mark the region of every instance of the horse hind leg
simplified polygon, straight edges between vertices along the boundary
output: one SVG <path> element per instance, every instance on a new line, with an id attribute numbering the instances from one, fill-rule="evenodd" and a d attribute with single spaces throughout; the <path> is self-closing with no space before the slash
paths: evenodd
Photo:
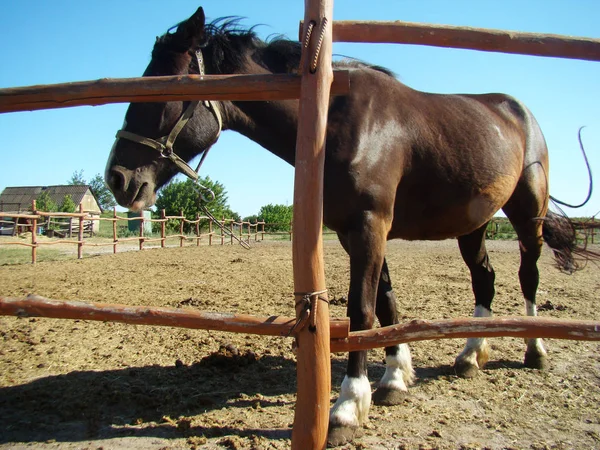
<path id="1" fill-rule="evenodd" d="M 403 402 L 406 396 L 409 386 L 414 382 L 415 374 L 413 368 L 408 344 L 401 344 L 385 348 L 386 358 L 386 370 L 373 395 L 372 399 L 375 404 L 388 406 L 397 405 Z M 376 305 L 376 314 L 382 327 L 398 324 L 395 296 L 393 292 L 387 263 L 384 259 L 378 286 Z"/>
<path id="2" fill-rule="evenodd" d="M 485 245 L 485 232 L 487 227 L 487 223 L 470 234 L 457 238 L 462 257 L 470 271 L 475 301 L 474 317 L 490 317 L 492 313 L 491 304 L 495 294 L 494 282 L 495 274 L 490 262 Z M 468 378 L 474 377 L 477 373 L 487 362 L 489 358 L 489 347 L 485 338 L 468 338 L 465 348 L 456 358 L 454 368 L 457 375 Z"/>
<path id="3" fill-rule="evenodd" d="M 522 292 L 525 299 L 525 308 L 527 316 L 537 316 L 536 295 L 539 283 L 539 271 L 537 267 L 537 262 L 541 254 L 542 244 L 541 221 L 531 218 L 524 225 L 517 223 L 512 223 L 519 237 L 521 261 L 519 271 L 519 278 Z M 527 347 L 523 364 L 527 367 L 542 370 L 547 368 L 547 354 L 541 338 L 526 339 Z"/>

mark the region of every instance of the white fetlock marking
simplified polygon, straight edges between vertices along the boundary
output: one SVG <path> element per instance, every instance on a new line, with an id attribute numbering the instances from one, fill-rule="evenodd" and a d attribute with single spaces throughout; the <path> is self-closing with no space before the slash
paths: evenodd
<path id="1" fill-rule="evenodd" d="M 489 347 L 485 338 L 468 338 L 464 350 L 460 353 L 456 359 L 456 361 L 465 362 L 476 367 L 480 368 L 487 362 L 489 355 Z M 473 317 L 491 317 L 492 313 L 490 310 L 480 305 L 476 305 L 474 312 Z"/>
<path id="2" fill-rule="evenodd" d="M 537 309 L 536 304 L 531 301 L 526 299 L 525 302 L 526 312 L 527 316 L 537 316 Z"/>
<path id="3" fill-rule="evenodd" d="M 412 366 L 412 362 L 409 348 L 407 344 L 400 344 L 396 355 L 390 355 L 386 356 L 386 370 L 382 378 L 379 383 L 379 387 L 389 388 L 394 390 L 407 391 L 407 386 L 413 384 L 415 376 L 414 370 Z"/>
<path id="4" fill-rule="evenodd" d="M 330 423 L 344 426 L 357 427 L 364 423 L 367 419 L 371 401 L 371 387 L 368 379 L 365 375 L 354 379 L 346 376 L 343 381 L 341 387 L 340 395 L 331 410 L 330 415 Z"/>
<path id="5" fill-rule="evenodd" d="M 541 356 L 546 356 L 547 353 L 544 347 L 543 342 L 541 338 L 534 338 L 530 339 L 525 339 L 527 346 L 527 353 L 532 353 L 532 352 Z M 526 315 L 532 317 L 537 317 L 537 309 L 536 304 L 529 300 L 525 298 Z"/>

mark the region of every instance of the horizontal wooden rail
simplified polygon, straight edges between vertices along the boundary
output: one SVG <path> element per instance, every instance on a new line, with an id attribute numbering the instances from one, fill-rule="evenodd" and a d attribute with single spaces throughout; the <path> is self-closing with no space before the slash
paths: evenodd
<path id="1" fill-rule="evenodd" d="M 295 74 L 261 74 L 259 75 L 223 75 L 203 76 L 195 75 L 148 77 L 117 79 L 105 79 L 57 84 L 7 88 L 0 89 L 0 113 L 33 110 L 127 102 L 153 102 L 203 100 L 279 100 L 300 98 L 300 76 Z M 346 95 L 349 91 L 349 72 L 345 70 L 336 71 L 332 89 L 332 95 Z"/>
<path id="2" fill-rule="evenodd" d="M 348 21 L 334 21 L 333 26 L 333 42 L 390 43 L 410 44 L 506 53 L 596 61 L 600 61 L 600 39 L 549 34 L 524 32 L 456 26 L 413 23 L 400 21 L 390 22 Z"/>
<path id="3" fill-rule="evenodd" d="M 423 320 L 414 320 L 408 323 L 373 329 L 363 331 L 351 332 L 348 338 L 336 339 L 331 339 L 331 352 L 343 352 L 370 349 L 424 340 L 479 337 L 490 337 L 549 338 L 573 340 L 589 340 L 596 341 L 600 340 L 600 321 L 559 319 L 540 317 L 494 317 L 492 318 L 462 318 L 431 321 Z"/>
<path id="4" fill-rule="evenodd" d="M 496 317 L 492 318 L 461 318 L 430 321 L 424 320 L 414 320 L 408 323 L 362 331 L 349 332 L 349 322 L 347 318 L 331 320 L 331 352 L 344 352 L 370 349 L 425 340 L 482 337 L 552 338 L 557 339 L 600 341 L 600 321 L 576 320 L 539 317 Z M 226 313 L 204 312 L 188 309 L 134 306 L 53 300 L 38 296 L 29 296 L 25 298 L 0 297 L 0 315 L 122 322 L 131 324 L 164 326 L 277 336 L 287 336 L 295 322 L 295 318 L 278 316 L 261 317 L 248 315 Z"/>
<path id="5" fill-rule="evenodd" d="M 38 317 L 103 321 L 110 321 L 142 325 L 168 326 L 195 329 L 200 329 L 277 336 L 288 336 L 297 319 L 291 317 L 273 316 L 260 317 L 250 315 L 210 312 L 204 312 L 188 309 L 120 305 L 116 304 L 86 303 L 78 301 L 69 301 L 53 300 L 38 296 L 29 296 L 25 298 L 14 298 L 0 297 L 0 315 L 9 315 L 23 317 Z M 345 319 L 331 320 L 331 335 L 340 338 L 349 335 L 349 320 Z"/>

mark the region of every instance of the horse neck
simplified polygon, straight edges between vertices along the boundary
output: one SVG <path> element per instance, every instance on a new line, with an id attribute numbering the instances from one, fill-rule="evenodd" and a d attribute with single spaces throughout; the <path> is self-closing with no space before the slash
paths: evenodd
<path id="1" fill-rule="evenodd" d="M 240 133 L 290 164 L 294 166 L 298 115 L 298 101 L 294 100 L 286 101 L 268 101 L 252 102 L 248 101 L 228 103 L 226 107 L 227 121 L 227 128 Z"/>
<path id="2" fill-rule="evenodd" d="M 225 112 L 225 128 L 238 132 L 259 144 L 272 153 L 293 165 L 295 160 L 295 150 L 298 116 L 298 100 L 287 100 L 285 101 L 257 101 L 227 102 L 223 104 Z M 249 47 L 241 63 L 235 69 L 229 68 L 228 73 L 241 74 L 260 74 L 271 73 L 266 67 L 270 67 L 269 63 L 263 60 L 264 54 L 255 48 Z M 210 67 L 218 73 L 222 73 L 221 68 Z M 256 59 L 260 59 L 263 64 L 257 64 Z"/>

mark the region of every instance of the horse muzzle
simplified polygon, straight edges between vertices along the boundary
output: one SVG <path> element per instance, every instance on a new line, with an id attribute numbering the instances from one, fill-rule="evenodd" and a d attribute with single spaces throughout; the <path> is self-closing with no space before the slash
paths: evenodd
<path id="1" fill-rule="evenodd" d="M 156 183 L 153 175 L 150 170 L 145 170 L 141 169 L 131 170 L 121 166 L 112 166 L 106 170 L 105 179 L 109 188 L 113 193 L 117 202 L 122 206 L 134 211 L 139 211 L 147 208 L 153 205 L 156 200 Z"/>

